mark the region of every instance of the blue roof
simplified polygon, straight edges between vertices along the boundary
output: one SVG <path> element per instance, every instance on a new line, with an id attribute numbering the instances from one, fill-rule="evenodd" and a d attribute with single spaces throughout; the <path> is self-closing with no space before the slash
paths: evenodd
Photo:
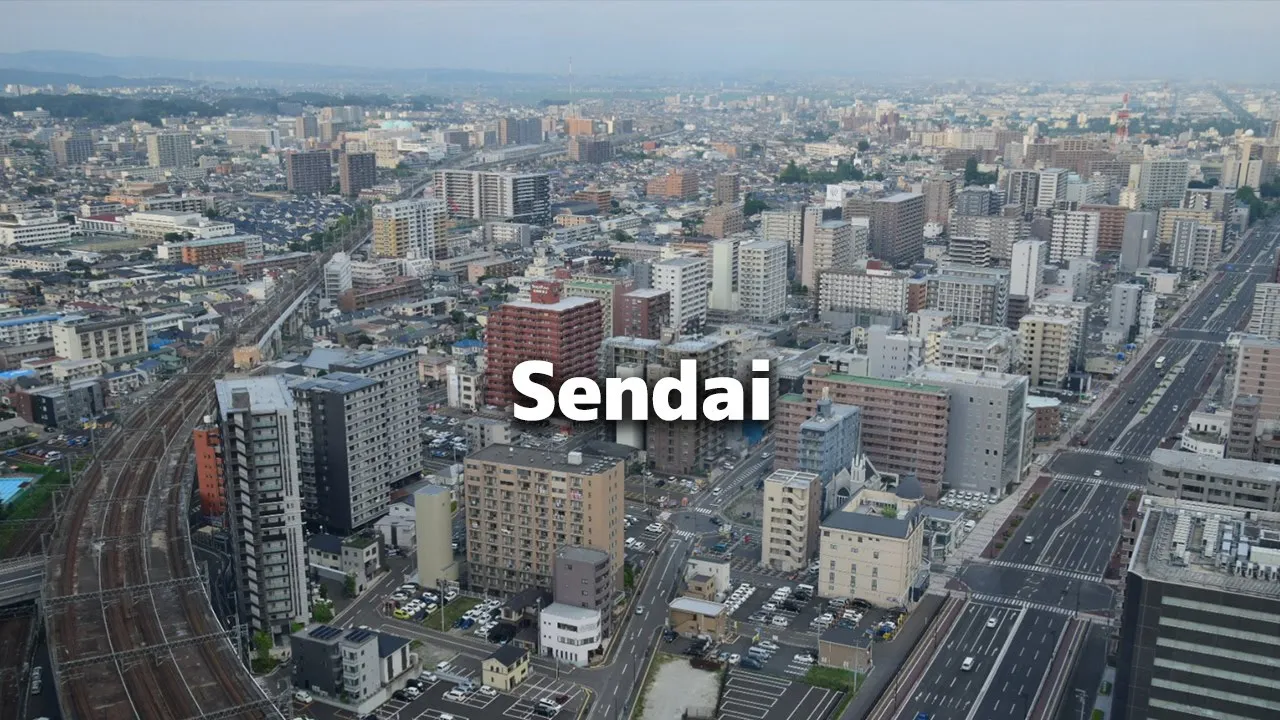
<path id="1" fill-rule="evenodd" d="M 475 339 L 463 339 L 454 343 L 452 347 L 463 348 L 480 348 L 484 347 L 484 343 L 482 341 Z"/>
<path id="2" fill-rule="evenodd" d="M 47 315 L 35 315 L 23 316 L 0 320 L 0 327 L 10 327 L 35 323 L 44 322 L 53 322 L 59 320 L 61 316 L 45 314 Z"/>

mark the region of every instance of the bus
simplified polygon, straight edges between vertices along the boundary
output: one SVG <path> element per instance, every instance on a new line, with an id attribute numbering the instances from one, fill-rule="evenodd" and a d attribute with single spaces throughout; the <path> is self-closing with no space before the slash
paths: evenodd
<path id="1" fill-rule="evenodd" d="M 1157 370 L 1161 370 L 1165 367 L 1166 357 L 1164 356 L 1159 356 L 1155 362 L 1155 367 Z"/>

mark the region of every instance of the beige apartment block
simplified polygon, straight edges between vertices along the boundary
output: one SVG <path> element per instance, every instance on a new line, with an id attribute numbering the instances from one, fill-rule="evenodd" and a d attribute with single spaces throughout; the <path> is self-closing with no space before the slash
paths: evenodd
<path id="1" fill-rule="evenodd" d="M 770 568 L 788 573 L 806 568 L 815 551 L 819 525 L 822 488 L 819 476 L 813 473 L 779 468 L 765 479 L 763 512 L 762 561 Z"/>

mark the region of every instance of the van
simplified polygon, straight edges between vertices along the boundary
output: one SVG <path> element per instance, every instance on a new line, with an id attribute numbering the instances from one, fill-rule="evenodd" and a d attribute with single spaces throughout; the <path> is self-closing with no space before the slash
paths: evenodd
<path id="1" fill-rule="evenodd" d="M 811 585 L 807 584 L 799 584 L 796 588 L 796 592 L 800 594 L 807 594 L 808 596 L 812 597 L 815 591 L 815 587 Z"/>
<path id="2" fill-rule="evenodd" d="M 747 655 L 750 657 L 759 660 L 763 662 L 770 658 L 772 654 L 765 648 L 758 646 L 753 646 L 747 650 Z"/>
<path id="3" fill-rule="evenodd" d="M 787 618 L 780 615 L 776 615 L 772 618 L 771 623 L 773 626 L 786 628 L 789 624 Z"/>
<path id="4" fill-rule="evenodd" d="M 976 525 L 976 520 L 968 520 L 965 524 L 964 528 L 966 532 L 971 532 L 975 529 Z"/>

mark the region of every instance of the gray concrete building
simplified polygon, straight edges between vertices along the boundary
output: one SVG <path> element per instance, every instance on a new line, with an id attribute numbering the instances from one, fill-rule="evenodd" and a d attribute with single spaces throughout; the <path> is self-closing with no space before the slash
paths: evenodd
<path id="1" fill-rule="evenodd" d="M 602 622 L 603 638 L 612 636 L 612 610 L 618 590 L 617 575 L 613 570 L 613 560 L 609 553 L 598 549 L 576 546 L 565 546 L 556 551 L 553 566 L 553 585 L 552 590 L 555 602 L 567 605 L 599 611 Z"/>

